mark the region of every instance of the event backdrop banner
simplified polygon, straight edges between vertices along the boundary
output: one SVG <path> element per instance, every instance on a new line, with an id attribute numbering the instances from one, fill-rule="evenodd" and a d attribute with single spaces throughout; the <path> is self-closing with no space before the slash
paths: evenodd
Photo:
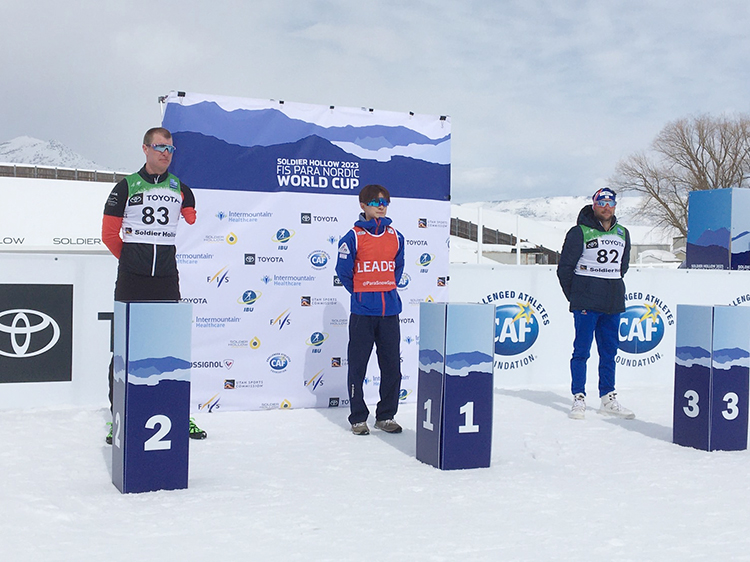
<path id="1" fill-rule="evenodd" d="M 171 171 L 196 192 L 197 224 L 180 224 L 177 238 L 182 300 L 193 304 L 192 409 L 204 411 L 312 407 L 348 407 L 346 386 L 349 296 L 335 275 L 338 241 L 351 227 L 361 211 L 357 195 L 366 184 L 383 184 L 393 197 L 387 214 L 405 238 L 405 270 L 398 289 L 404 306 L 401 316 L 402 400 L 413 401 L 416 395 L 419 302 L 432 300 L 447 302 L 450 212 L 450 120 L 446 117 L 171 92 L 165 99 L 163 125 L 173 133 L 175 152 Z M 379 375 L 374 353 L 364 386 L 367 402 L 377 402 Z"/>

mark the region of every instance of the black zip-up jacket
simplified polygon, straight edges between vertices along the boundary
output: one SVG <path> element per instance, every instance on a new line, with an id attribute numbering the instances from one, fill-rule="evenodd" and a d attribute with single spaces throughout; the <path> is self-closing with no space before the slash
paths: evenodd
<path id="1" fill-rule="evenodd" d="M 592 206 L 587 204 L 579 213 L 576 226 L 572 227 L 566 235 L 557 270 L 557 275 L 563 291 L 570 304 L 569 311 L 580 310 L 590 310 L 610 314 L 617 314 L 625 311 L 625 285 L 622 278 L 629 268 L 630 242 L 629 232 L 621 225 L 625 229 L 626 239 L 625 249 L 621 259 L 621 278 L 610 279 L 576 275 L 575 270 L 584 248 L 582 225 L 604 232 L 604 228 L 595 217 Z M 616 218 L 613 214 L 610 232 L 618 223 Z"/>

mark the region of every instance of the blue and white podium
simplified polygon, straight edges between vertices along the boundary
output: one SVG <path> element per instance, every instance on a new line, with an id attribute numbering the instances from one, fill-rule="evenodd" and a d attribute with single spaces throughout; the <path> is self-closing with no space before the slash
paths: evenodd
<path id="1" fill-rule="evenodd" d="M 419 361 L 416 437 L 416 455 L 418 460 L 444 470 L 489 467 L 491 454 L 493 407 L 493 374 L 495 319 L 495 307 L 491 305 L 430 303 L 422 302 L 420 306 Z"/>
<path id="2" fill-rule="evenodd" d="M 112 481 L 122 493 L 130 493 L 187 488 L 190 399 L 191 335 L 192 306 L 184 303 L 129 303 L 115 302 L 114 319 L 113 459 L 112 466 Z"/>
<path id="3" fill-rule="evenodd" d="M 747 450 L 748 430 L 748 382 L 750 370 L 750 307 L 677 305 L 677 318 L 673 420 L 673 443 L 708 451 L 719 450 Z"/>

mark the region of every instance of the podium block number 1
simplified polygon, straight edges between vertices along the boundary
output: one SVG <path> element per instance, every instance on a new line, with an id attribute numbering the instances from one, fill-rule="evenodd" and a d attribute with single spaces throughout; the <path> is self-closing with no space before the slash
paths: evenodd
<path id="1" fill-rule="evenodd" d="M 465 423 L 457 428 L 460 433 L 479 433 L 479 425 L 474 425 L 474 401 L 469 401 L 460 408 L 459 412 L 464 415 L 465 419 Z"/>

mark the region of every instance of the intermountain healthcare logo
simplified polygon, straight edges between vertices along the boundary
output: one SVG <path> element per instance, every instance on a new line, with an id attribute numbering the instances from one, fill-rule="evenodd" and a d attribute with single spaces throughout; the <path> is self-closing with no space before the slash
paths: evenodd
<path id="1" fill-rule="evenodd" d="M 495 314 L 495 351 L 496 359 L 494 363 L 494 368 L 510 370 L 528 365 L 536 359 L 535 355 L 529 352 L 538 339 L 540 331 L 540 325 L 545 326 L 549 324 L 549 318 L 546 310 L 540 302 L 532 296 L 523 292 L 518 292 L 510 290 L 491 294 L 482 299 L 482 303 L 493 303 L 499 301 L 511 301 L 506 304 L 496 305 Z"/>
<path id="2" fill-rule="evenodd" d="M 616 358 L 617 364 L 627 367 L 643 367 L 654 363 L 664 356 L 654 349 L 663 341 L 666 326 L 674 325 L 674 316 L 668 306 L 660 299 L 654 295 L 637 292 L 626 294 L 626 310 L 620 317 L 618 334 L 619 348 L 625 355 L 618 354 Z"/>
<path id="3" fill-rule="evenodd" d="M 72 381 L 72 309 L 73 285 L 9 284 L 0 284 L 0 383 Z"/>

